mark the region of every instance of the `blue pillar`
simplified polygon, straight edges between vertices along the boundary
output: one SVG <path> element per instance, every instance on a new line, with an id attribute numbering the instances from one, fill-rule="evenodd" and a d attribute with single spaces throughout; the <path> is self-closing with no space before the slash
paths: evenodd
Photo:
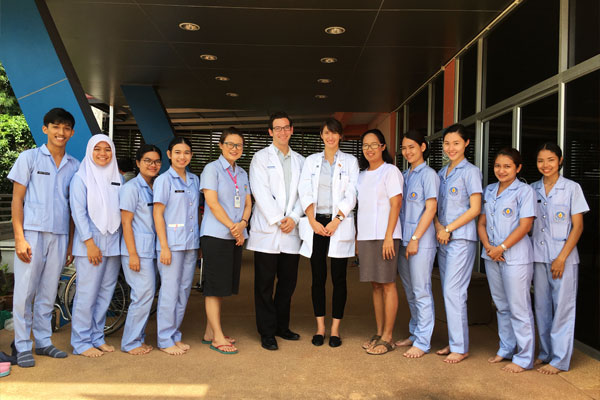
<path id="1" fill-rule="evenodd" d="M 169 142 L 175 137 L 173 131 L 167 112 L 155 88 L 151 86 L 131 85 L 122 85 L 121 88 L 124 94 L 137 123 L 145 142 L 151 144 L 155 145 L 163 152 L 163 162 L 161 171 L 168 169 L 169 163 L 166 154 Z"/>
<path id="2" fill-rule="evenodd" d="M 67 152 L 81 160 L 85 154 L 86 145 L 91 135 L 100 131 L 89 105 L 87 99 L 44 1 L 24 0 L 0 0 L 0 61 L 4 66 L 8 77 L 37 145 L 41 145 L 47 141 L 41 129 L 44 114 L 52 108 L 59 107 L 66 109 L 76 118 L 75 134 L 67 146 Z"/>

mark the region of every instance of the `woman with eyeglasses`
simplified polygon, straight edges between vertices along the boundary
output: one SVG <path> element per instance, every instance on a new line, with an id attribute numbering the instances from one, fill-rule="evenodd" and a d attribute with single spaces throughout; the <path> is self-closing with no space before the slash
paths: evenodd
<path id="1" fill-rule="evenodd" d="M 319 346 L 324 344 L 325 333 L 327 257 L 330 256 L 333 288 L 331 333 L 329 341 L 329 347 L 339 347 L 342 343 L 339 331 L 340 324 L 343 317 L 347 294 L 346 279 L 347 259 L 355 254 L 355 225 L 352 211 L 356 203 L 356 187 L 359 171 L 357 159 L 353 156 L 340 151 L 339 147 L 342 136 L 342 125 L 337 119 L 329 118 L 321 126 L 321 138 L 324 143 L 324 151 L 309 156 L 304 163 L 298 188 L 300 200 L 306 216 L 301 219 L 299 225 L 300 235 L 303 242 L 299 253 L 310 258 L 312 275 L 312 301 L 318 329 L 312 339 L 312 345 Z"/>
<path id="2" fill-rule="evenodd" d="M 155 145 L 145 144 L 138 149 L 136 156 L 136 163 L 140 172 L 136 177 L 128 181 L 122 188 L 120 192 L 120 205 L 123 234 L 121 240 L 121 263 L 126 280 L 131 289 L 131 302 L 129 306 L 121 343 L 121 350 L 132 355 L 143 355 L 151 351 L 153 347 L 145 343 L 145 330 L 155 293 L 156 267 L 156 235 L 153 217 L 153 183 L 160 170 L 161 164 L 161 151 Z"/>
<path id="3" fill-rule="evenodd" d="M 206 165 L 201 175 L 200 189 L 203 191 L 205 199 L 205 210 L 200 231 L 202 252 L 204 260 L 203 271 L 205 306 L 207 325 L 202 342 L 209 345 L 211 349 L 223 354 L 238 354 L 234 339 L 224 335 L 221 323 L 221 312 L 222 298 L 238 294 L 239 288 L 243 245 L 247 235 L 247 228 L 252 206 L 250 189 L 247 172 L 235 163 L 243 154 L 244 136 L 238 129 L 231 127 L 224 130 L 219 140 L 219 145 L 222 155 L 216 160 Z"/>
<path id="4" fill-rule="evenodd" d="M 371 282 L 373 293 L 373 301 L 377 330 L 375 334 L 361 346 L 368 354 L 381 355 L 396 349 L 392 336 L 398 305 L 398 296 L 396 282 L 398 255 L 402 234 L 399 216 L 402 203 L 403 187 L 403 177 L 387 150 L 384 136 L 377 128 L 366 132 L 361 136 L 362 152 L 359 162 L 360 172 L 357 188 L 358 193 L 357 246 L 360 257 L 360 282 Z"/>
<path id="5" fill-rule="evenodd" d="M 154 198 L 153 215 L 157 237 L 156 246 L 158 254 L 158 269 L 161 280 L 157 311 L 157 329 L 158 345 L 162 352 L 172 355 L 181 355 L 190 349 L 190 345 L 182 342 L 181 324 L 183 320 L 198 259 L 199 239 L 198 214 L 199 208 L 199 178 L 186 170 L 192 159 L 191 141 L 183 137 L 175 137 L 169 144 L 167 154 L 172 167 L 157 177 L 153 186 Z"/>

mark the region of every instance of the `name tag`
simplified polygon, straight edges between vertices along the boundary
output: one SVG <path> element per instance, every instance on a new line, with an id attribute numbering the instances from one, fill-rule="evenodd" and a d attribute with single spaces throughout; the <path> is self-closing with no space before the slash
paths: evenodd
<path id="1" fill-rule="evenodd" d="M 538 198 L 537 203 L 541 203 L 541 200 L 539 199 Z"/>
<path id="2" fill-rule="evenodd" d="M 267 168 L 271 169 L 275 169 L 277 167 L 273 165 L 268 165 Z"/>
<path id="3" fill-rule="evenodd" d="M 183 193 L 186 191 L 184 190 L 176 190 L 173 192 L 178 193 Z"/>
<path id="4" fill-rule="evenodd" d="M 171 228 L 175 228 L 184 227 L 184 224 L 168 224 L 168 227 Z"/>
<path id="5" fill-rule="evenodd" d="M 122 185 L 118 182 L 111 182 L 111 185 L 118 186 Z"/>
<path id="6" fill-rule="evenodd" d="M 49 172 L 41 171 L 37 171 L 37 174 L 46 175 L 48 175 L 49 177 L 50 173 Z"/>
<path id="7" fill-rule="evenodd" d="M 155 203 L 147 203 L 148 208 L 149 207 L 153 207 L 153 204 Z"/>
<path id="8" fill-rule="evenodd" d="M 241 206 L 241 197 L 239 195 L 235 195 L 237 196 L 234 196 L 234 207 L 236 208 L 240 208 Z"/>

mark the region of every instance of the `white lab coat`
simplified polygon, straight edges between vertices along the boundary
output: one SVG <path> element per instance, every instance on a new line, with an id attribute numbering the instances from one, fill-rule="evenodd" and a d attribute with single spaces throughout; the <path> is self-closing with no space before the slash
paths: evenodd
<path id="1" fill-rule="evenodd" d="M 290 198 L 286 200 L 286 194 L 283 169 L 273 144 L 255 153 L 251 162 L 249 179 L 252 193 L 255 199 L 250 226 L 249 238 L 247 244 L 247 249 L 267 253 L 276 254 L 280 253 L 295 254 L 299 253 L 301 243 L 298 231 L 298 222 L 303 213 L 298 196 L 297 188 L 304 161 L 304 157 L 290 149 L 291 155 L 291 167 Z M 284 235 L 279 226 L 279 222 L 288 216 L 296 221 L 296 225 L 290 233 Z"/>
<path id="2" fill-rule="evenodd" d="M 335 215 L 340 211 L 346 216 L 332 236 L 330 240 L 328 256 L 335 258 L 343 258 L 355 256 L 355 227 L 353 211 L 356 204 L 356 189 L 359 173 L 358 161 L 355 156 L 338 151 L 332 181 L 332 214 Z M 324 153 L 322 152 L 311 155 L 307 158 L 302 171 L 298 190 L 303 211 L 313 203 L 313 210 L 316 215 L 320 171 Z M 312 253 L 313 239 L 314 232 L 306 216 L 300 220 L 299 226 L 302 243 L 300 254 L 306 257 L 311 257 Z"/>

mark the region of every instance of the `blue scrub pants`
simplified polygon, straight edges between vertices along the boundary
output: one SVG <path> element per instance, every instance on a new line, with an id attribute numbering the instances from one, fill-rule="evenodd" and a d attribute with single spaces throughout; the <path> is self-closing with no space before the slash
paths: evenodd
<path id="1" fill-rule="evenodd" d="M 107 311 L 115 289 L 120 267 L 121 256 L 103 256 L 100 264 L 95 266 L 89 262 L 87 257 L 76 256 L 75 261 L 77 275 L 76 280 L 76 291 L 73 308 L 71 343 L 74 349 L 73 354 L 80 354 L 93 347 L 98 347 L 105 344 L 104 331 Z"/>
<path id="2" fill-rule="evenodd" d="M 460 239 L 452 240 L 446 245 L 440 245 L 438 249 L 438 262 L 443 292 L 447 321 L 450 352 L 464 354 L 469 351 L 469 339 L 467 305 L 468 287 L 470 283 L 478 242 Z"/>
<path id="3" fill-rule="evenodd" d="M 187 303 L 190 293 L 193 279 L 197 263 L 198 251 L 196 248 L 191 250 L 177 251 L 172 251 L 172 259 L 170 265 L 165 265 L 158 261 L 158 268 L 161 279 L 161 286 L 158 300 L 157 321 L 158 348 L 167 348 L 175 345 L 175 343 L 181 341 L 182 335 L 179 329 L 183 320 Z"/>
<path id="4" fill-rule="evenodd" d="M 573 347 L 576 310 L 576 299 L 578 283 L 578 264 L 566 265 L 561 279 L 552 280 L 551 264 L 541 263 L 534 263 L 534 283 L 535 313 L 539 336 L 539 359 L 558 369 L 565 371 L 569 370 Z"/>
<path id="5" fill-rule="evenodd" d="M 405 290 L 407 300 L 411 315 L 409 326 L 410 339 L 414 346 L 427 353 L 430 349 L 431 336 L 433 332 L 435 315 L 431 283 L 431 275 L 436 252 L 436 248 L 419 248 L 418 253 L 406 259 L 406 247 L 400 245 L 398 261 L 398 271 Z"/>
<path id="6" fill-rule="evenodd" d="M 51 345 L 52 324 L 51 320 L 53 308 L 55 303 L 60 275 L 66 259 L 66 251 L 68 240 L 68 235 L 57 234 L 25 230 L 24 235 L 32 250 L 32 257 L 30 263 L 24 263 L 14 254 L 14 277 L 15 281 L 13 301 L 13 316 L 15 340 L 15 345 L 18 352 L 31 351 L 32 347 L 31 333 L 32 327 L 37 349 Z M 32 301 L 34 303 L 32 315 Z"/>
<path id="7" fill-rule="evenodd" d="M 139 347 L 144 343 L 145 335 L 145 331 L 155 293 L 156 269 L 156 260 L 149 258 L 139 258 L 140 262 L 140 270 L 136 272 L 129 268 L 129 256 L 121 256 L 121 263 L 126 280 L 131 289 L 130 294 L 131 302 L 129 306 L 121 343 L 121 350 L 127 352 Z"/>
<path id="8" fill-rule="evenodd" d="M 527 369 L 532 369 L 534 360 L 535 340 L 535 332 L 530 291 L 533 274 L 533 263 L 517 265 L 508 265 L 504 262 L 485 260 L 486 273 L 492 297 L 497 309 L 498 330 L 500 341 L 497 355 L 507 359 L 512 359 L 513 363 Z"/>

